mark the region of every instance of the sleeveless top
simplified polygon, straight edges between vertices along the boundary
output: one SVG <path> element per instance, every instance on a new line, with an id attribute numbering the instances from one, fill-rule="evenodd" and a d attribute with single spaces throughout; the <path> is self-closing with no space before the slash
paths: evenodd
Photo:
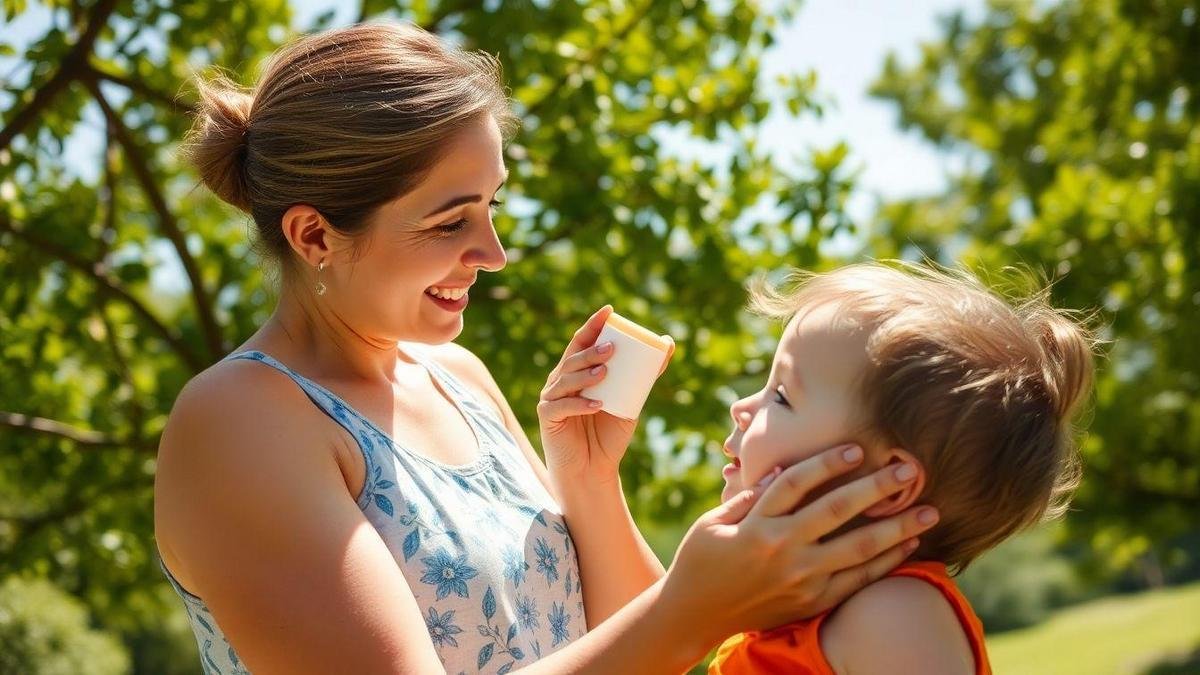
<path id="1" fill-rule="evenodd" d="M 366 464 L 366 481 L 356 502 L 392 553 L 419 605 L 431 640 L 448 673 L 504 673 L 526 665 L 558 649 L 587 632 L 575 549 L 558 505 L 546 491 L 494 409 L 481 404 L 464 385 L 417 347 L 406 346 L 405 351 L 420 363 L 465 417 L 479 441 L 479 459 L 467 465 L 446 465 L 405 448 L 330 391 L 259 351 L 238 352 L 226 358 L 254 360 L 280 371 L 296 382 L 314 403 L 356 438 Z M 206 675 L 248 673 L 203 600 L 184 589 L 159 559 L 160 566 L 185 605 Z"/>
<path id="2" fill-rule="evenodd" d="M 709 675 L 741 675 L 753 673 L 792 673 L 796 675 L 835 675 L 821 647 L 819 632 L 824 620 L 835 610 L 831 609 L 815 617 L 770 630 L 741 633 L 730 638 L 720 646 L 709 668 Z M 903 564 L 887 575 L 917 578 L 934 586 L 952 607 L 967 638 L 974 657 L 976 675 L 992 675 L 986 652 L 983 627 L 967 600 L 958 589 L 941 562 L 914 562 Z"/>

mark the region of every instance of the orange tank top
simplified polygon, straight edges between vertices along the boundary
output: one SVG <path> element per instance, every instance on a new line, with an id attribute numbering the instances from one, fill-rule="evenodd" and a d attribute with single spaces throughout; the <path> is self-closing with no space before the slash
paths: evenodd
<path id="1" fill-rule="evenodd" d="M 797 675 L 836 675 L 822 651 L 819 636 L 820 627 L 833 609 L 815 617 L 770 630 L 741 633 L 730 638 L 721 645 L 709 668 L 709 675 L 745 675 L 755 673 L 793 673 Z M 982 624 L 941 563 L 933 562 L 904 563 L 887 576 L 904 576 L 920 579 L 936 587 L 952 607 L 968 639 L 976 665 L 976 675 L 992 675 L 986 652 Z"/>

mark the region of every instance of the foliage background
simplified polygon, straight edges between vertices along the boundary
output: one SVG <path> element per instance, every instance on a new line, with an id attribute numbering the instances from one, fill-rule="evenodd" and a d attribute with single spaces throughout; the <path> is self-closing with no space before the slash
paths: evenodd
<path id="1" fill-rule="evenodd" d="M 1069 522 L 1014 540 L 972 569 L 963 582 L 992 628 L 1036 623 L 1053 607 L 1100 594 L 1192 579 L 1198 572 L 1195 512 L 1200 512 L 1200 383 L 1197 263 L 1200 214 L 1200 131 L 1197 126 L 1200 43 L 1196 1 L 993 2 L 979 21 L 951 15 L 917 63 L 884 62 L 873 93 L 895 105 L 902 124 L 967 161 L 945 194 L 884 204 L 872 222 L 853 223 L 845 208 L 856 187 L 843 146 L 831 142 L 786 171 L 771 160 L 762 128 L 768 114 L 821 115 L 813 74 L 766 82 L 759 65 L 777 30 L 794 16 L 796 3 L 718 2 L 402 2 L 363 1 L 361 18 L 407 18 L 465 45 L 500 55 L 523 128 L 506 152 L 511 175 L 498 225 L 512 261 L 504 273 L 484 276 L 461 341 L 488 362 L 535 440 L 534 402 L 546 372 L 576 324 L 603 302 L 676 338 L 677 358 L 649 402 L 641 433 L 622 470 L 637 520 L 665 559 L 694 515 L 715 504 L 728 402 L 760 385 L 778 329 L 742 314 L 745 281 L 755 272 L 836 265 L 822 244 L 849 233 L 862 245 L 855 257 L 926 256 L 992 270 L 1023 264 L 1054 278 L 1056 304 L 1098 311 L 1107 346 L 1085 448 L 1087 478 Z M 194 649 L 154 557 L 151 496 L 157 438 L 181 384 L 239 344 L 270 314 L 272 280 L 251 253 L 247 222 L 200 189 L 175 154 L 195 95 L 186 84 L 194 72 L 216 65 L 250 85 L 258 62 L 292 35 L 292 8 L 283 0 L 248 2 L 54 1 L 51 29 L 18 54 L 0 33 L 0 50 L 18 65 L 0 84 L 0 574 L 0 638 L 44 645 L 6 617 L 78 635 L 78 649 L 111 672 L 195 672 Z M 701 161 L 683 160 L 660 145 L 663 130 L 685 134 L 695 146 L 719 149 Z M 63 147 L 82 138 L 99 139 L 94 166 L 71 166 Z M 23 0 L 4 0 L 6 22 L 30 9 Z M 329 14 L 305 31 L 329 26 Z"/>

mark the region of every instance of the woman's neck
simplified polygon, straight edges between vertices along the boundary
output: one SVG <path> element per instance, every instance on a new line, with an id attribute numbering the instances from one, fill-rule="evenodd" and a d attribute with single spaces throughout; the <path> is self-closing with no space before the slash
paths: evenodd
<path id="1" fill-rule="evenodd" d="M 397 341 L 370 337 L 356 332 L 329 306 L 314 302 L 310 294 L 299 292 L 286 281 L 274 312 L 257 332 L 243 345 L 242 349 L 258 349 L 273 355 L 289 365 L 310 370 L 309 374 L 334 379 L 357 379 L 373 381 L 394 381 L 397 362 Z"/>

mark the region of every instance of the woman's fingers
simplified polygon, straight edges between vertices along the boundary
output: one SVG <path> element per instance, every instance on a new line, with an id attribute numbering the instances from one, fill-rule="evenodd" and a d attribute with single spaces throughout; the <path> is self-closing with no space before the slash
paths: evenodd
<path id="1" fill-rule="evenodd" d="M 564 351 L 564 355 L 559 364 L 560 368 L 568 357 L 586 349 L 593 344 L 599 335 L 608 317 L 612 313 L 613 309 L 611 305 L 605 305 L 595 312 L 575 333 Z"/>
<path id="2" fill-rule="evenodd" d="M 537 413 L 542 423 L 558 423 L 572 417 L 595 414 L 600 411 L 601 401 L 580 397 L 569 397 L 552 400 L 542 400 L 537 406 Z"/>
<path id="3" fill-rule="evenodd" d="M 561 373 L 543 390 L 541 396 L 543 400 L 549 401 L 577 394 L 586 387 L 597 384 L 603 380 L 606 374 L 606 368 L 602 363 L 585 370 Z"/>
<path id="4" fill-rule="evenodd" d="M 835 477 L 851 470 L 861 463 L 863 456 L 862 449 L 855 445 L 843 445 L 825 451 L 796 464 L 783 471 L 773 482 L 752 510 L 751 515 L 766 517 L 773 517 L 793 512 L 811 490 Z"/>
<path id="5" fill-rule="evenodd" d="M 924 532 L 936 524 L 938 517 L 937 509 L 930 506 L 917 506 L 887 519 L 858 527 L 820 545 L 824 551 L 821 556 L 828 570 L 843 570 L 858 566 L 879 556 L 890 549 Z"/>
<path id="6" fill-rule="evenodd" d="M 813 610 L 819 612 L 836 606 L 864 587 L 882 578 L 905 560 L 916 550 L 918 543 L 917 539 L 910 539 L 890 548 L 872 559 L 853 567 L 836 572 L 830 577 L 825 589 L 815 603 Z"/>
<path id="7" fill-rule="evenodd" d="M 719 523 L 729 525 L 740 522 L 748 514 L 763 492 L 763 487 L 749 490 L 744 490 L 714 509 L 713 516 L 714 520 Z"/>
<path id="8" fill-rule="evenodd" d="M 817 499 L 794 517 L 804 522 L 804 534 L 809 541 L 814 541 L 832 532 L 883 499 L 899 491 L 914 480 L 917 473 L 912 465 L 907 463 L 887 466 L 877 471 L 831 491 Z"/>
<path id="9" fill-rule="evenodd" d="M 606 340 L 605 342 L 593 345 L 568 357 L 564 357 L 557 369 L 558 375 L 589 369 L 610 359 L 615 351 L 615 347 L 612 342 Z"/>

